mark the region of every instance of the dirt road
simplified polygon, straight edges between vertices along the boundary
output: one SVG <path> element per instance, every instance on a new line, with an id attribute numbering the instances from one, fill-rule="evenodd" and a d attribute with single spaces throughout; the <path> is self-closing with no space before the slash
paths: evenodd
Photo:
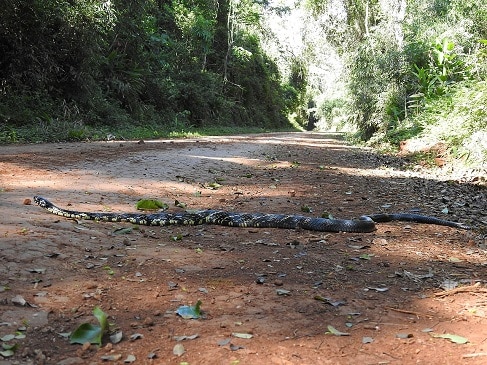
<path id="1" fill-rule="evenodd" d="M 0 364 L 124 364 L 483 364 L 487 362 L 487 261 L 485 243 L 474 233 L 445 227 L 407 223 L 380 224 L 376 232 L 364 234 L 332 234 L 299 230 L 229 228 L 217 226 L 175 227 L 135 227 L 122 223 L 79 222 L 52 215 L 27 201 L 35 195 L 45 196 L 57 205 L 74 210 L 117 212 L 134 212 L 136 202 L 142 198 L 156 198 L 168 204 L 170 211 L 181 211 L 174 201 L 182 202 L 189 210 L 210 208 L 246 212 L 282 213 L 353 218 L 368 213 L 418 210 L 425 214 L 458 221 L 486 220 L 487 208 L 485 188 L 448 181 L 425 171 L 399 170 L 397 160 L 377 156 L 369 151 L 345 145 L 336 135 L 301 133 L 273 134 L 164 141 L 22 145 L 0 147 L 0 334 L 3 345 L 17 345 L 12 354 L 4 351 Z M 122 341 L 112 344 L 106 336 L 101 347 L 71 344 L 64 336 L 85 322 L 97 323 L 91 312 L 98 306 L 109 316 L 110 333 L 123 332 Z M 186 320 L 174 312 L 181 306 L 193 306 L 201 299 L 202 318 Z"/>

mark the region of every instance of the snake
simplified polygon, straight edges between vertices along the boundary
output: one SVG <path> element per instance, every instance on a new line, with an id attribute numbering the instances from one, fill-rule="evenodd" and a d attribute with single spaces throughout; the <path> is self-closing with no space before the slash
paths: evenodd
<path id="1" fill-rule="evenodd" d="M 232 227 L 262 228 L 302 229 L 311 231 L 330 232 L 369 233 L 376 230 L 376 223 L 396 221 L 403 221 L 437 225 L 463 229 L 471 229 L 471 227 L 460 223 L 429 216 L 411 213 L 393 213 L 389 214 L 383 213 L 364 215 L 356 219 L 339 219 L 303 216 L 304 215 L 265 213 L 242 213 L 211 209 L 179 212 L 133 213 L 86 212 L 63 209 L 55 205 L 48 200 L 40 196 L 34 196 L 34 202 L 41 207 L 56 215 L 79 220 L 88 220 L 110 222 L 128 222 L 136 225 L 153 226 L 163 226 L 180 225 L 193 226 L 205 224 L 209 224 Z"/>

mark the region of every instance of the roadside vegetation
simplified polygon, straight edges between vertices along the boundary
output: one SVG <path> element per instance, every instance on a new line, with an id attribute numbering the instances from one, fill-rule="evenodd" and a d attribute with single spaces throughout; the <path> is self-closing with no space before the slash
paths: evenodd
<path id="1" fill-rule="evenodd" d="M 322 22 L 325 32 L 343 61 L 342 77 L 344 93 L 325 95 L 318 106 L 318 113 L 326 127 L 343 128 L 353 131 L 356 141 L 367 141 L 370 145 L 391 146 L 397 150 L 402 140 L 414 140 L 419 149 L 426 149 L 439 144 L 444 145 L 443 152 L 450 157 L 462 159 L 466 164 L 486 167 L 487 160 L 487 8 L 475 0 L 415 0 L 401 1 L 343 1 L 343 10 L 346 15 L 338 22 Z M 335 9 L 331 8 L 331 2 L 309 0 L 308 5 L 317 20 L 329 19 Z"/>
<path id="2" fill-rule="evenodd" d="M 217 0 L 213 1 L 193 0 L 149 1 L 144 2 L 39 0 L 31 2 L 7 0 L 0 23 L 0 143 L 47 141 L 153 138 L 279 130 L 313 129 L 349 131 L 356 141 L 398 150 L 401 141 L 412 140 L 425 149 L 442 144 L 442 153 L 472 166 L 486 166 L 487 156 L 487 9 L 476 0 L 396 0 L 386 1 L 310 0 L 296 1 Z"/>
<path id="3" fill-rule="evenodd" d="M 55 0 L 33 1 L 7 0 L 0 16 L 0 142 L 104 139 L 108 133 L 120 137 L 158 137 L 209 128 L 224 130 L 233 127 L 244 129 L 290 128 L 286 116 L 295 106 L 300 92 L 286 80 L 281 79 L 279 71 L 259 43 L 259 28 L 262 6 L 252 1 L 197 1 L 185 0 L 136 2 L 114 1 L 73 1 Z"/>

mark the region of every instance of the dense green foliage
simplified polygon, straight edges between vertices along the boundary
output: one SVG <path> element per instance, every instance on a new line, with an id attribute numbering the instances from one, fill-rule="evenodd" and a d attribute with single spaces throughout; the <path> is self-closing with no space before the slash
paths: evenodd
<path id="1" fill-rule="evenodd" d="M 337 100 L 334 95 L 323 98 L 318 108 L 322 117 L 328 119 L 327 124 L 334 124 L 329 118 L 334 118 L 341 122 L 345 118 L 356 127 L 356 136 L 361 139 L 380 143 L 388 142 L 398 146 L 400 141 L 410 138 L 422 139 L 429 143 L 442 142 L 447 145 L 452 155 L 463 158 L 471 163 L 487 164 L 487 85 L 487 6 L 475 0 L 392 0 L 386 1 L 368 0 L 348 1 L 306 0 L 307 8 L 315 17 L 329 19 L 339 4 L 344 8 L 341 20 L 325 22 L 324 29 L 328 39 L 345 63 L 344 77 L 347 93 Z"/>
<path id="2" fill-rule="evenodd" d="M 0 141 L 104 138 L 108 133 L 127 138 L 137 136 L 156 137 L 217 128 L 280 128 L 289 126 L 288 116 L 302 125 L 333 127 L 353 126 L 360 140 L 398 145 L 401 140 L 413 138 L 446 143 L 452 155 L 483 163 L 487 160 L 487 88 L 487 8 L 477 0 L 242 0 L 153 0 L 141 2 L 78 0 L 4 0 L 0 19 Z"/>
<path id="3" fill-rule="evenodd" d="M 98 138 L 106 131 L 117 134 L 119 130 L 141 127 L 148 129 L 174 131 L 219 125 L 227 126 L 276 128 L 287 126 L 286 114 L 299 95 L 288 86 L 284 86 L 276 66 L 261 48 L 259 40 L 259 25 L 262 8 L 258 1 L 206 0 L 95 1 L 91 0 L 4 0 L 0 20 L 0 141 L 41 139 L 48 140 Z"/>

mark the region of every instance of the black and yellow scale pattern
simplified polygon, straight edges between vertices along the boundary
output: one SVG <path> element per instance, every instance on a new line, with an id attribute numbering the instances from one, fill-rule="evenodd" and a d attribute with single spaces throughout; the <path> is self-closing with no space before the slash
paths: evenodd
<path id="1" fill-rule="evenodd" d="M 254 213 L 238 213 L 219 210 L 203 210 L 192 212 L 179 212 L 175 213 L 163 212 L 145 214 L 141 213 L 116 213 L 94 212 L 83 212 L 64 209 L 58 207 L 43 197 L 35 196 L 33 201 L 41 207 L 54 214 L 68 218 L 112 222 L 127 222 L 138 225 L 153 226 L 185 225 L 192 226 L 206 224 L 211 224 L 232 227 L 302 229 L 325 232 L 343 232 L 364 233 L 373 232 L 376 228 L 376 222 L 405 221 L 439 225 L 465 229 L 471 228 L 460 223 L 444 220 L 433 217 L 409 213 L 377 214 L 363 216 L 356 220 L 320 218 L 297 215 Z"/>

